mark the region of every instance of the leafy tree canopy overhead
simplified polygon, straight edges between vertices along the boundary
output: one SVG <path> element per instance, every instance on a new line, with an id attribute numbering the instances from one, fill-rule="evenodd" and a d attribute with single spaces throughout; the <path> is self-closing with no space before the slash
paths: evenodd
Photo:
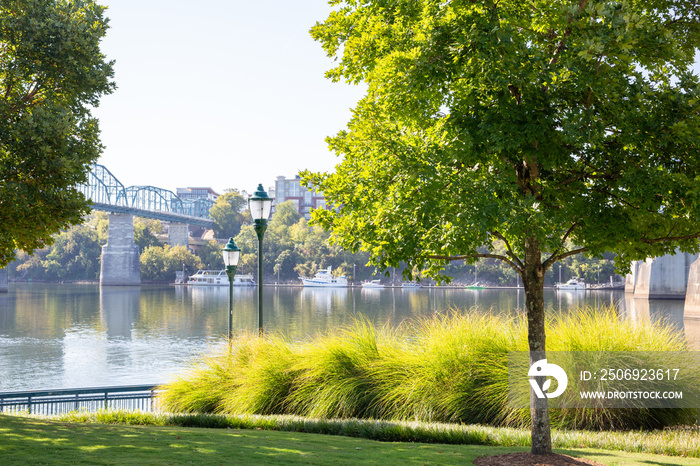
<path id="1" fill-rule="evenodd" d="M 616 251 L 619 271 L 627 269 L 629 261 L 676 251 L 697 252 L 700 233 L 700 86 L 691 66 L 700 43 L 700 9 L 694 0 L 551 1 L 331 0 L 336 9 L 310 33 L 338 63 L 328 74 L 331 79 L 367 83 L 367 95 L 358 103 L 346 130 L 329 139 L 330 147 L 344 158 L 334 173 L 304 173 L 304 181 L 322 189 L 333 210 L 315 210 L 314 221 L 330 229 L 341 245 L 349 250 L 365 249 L 380 268 L 395 266 L 401 261 L 437 276 L 448 260 L 498 257 L 521 275 L 526 294 L 530 349 L 533 355 L 544 355 L 545 342 L 542 286 L 545 272 L 557 261 L 580 252 L 599 257 L 606 251 Z M 549 452 L 546 402 L 533 405 L 533 452 Z M 496 239 L 507 245 L 504 254 L 479 253 L 479 246 L 493 250 Z"/>
<path id="2" fill-rule="evenodd" d="M 101 96 L 114 90 L 112 62 L 107 62 L 98 46 L 107 29 L 107 19 L 103 16 L 104 8 L 91 0 L 1 0 L 0 5 L 0 265 L 4 265 L 14 258 L 14 249 L 30 252 L 50 242 L 52 234 L 73 224 L 80 223 L 81 217 L 89 211 L 88 202 L 72 187 L 86 180 L 86 174 L 101 152 L 97 120 L 91 116 L 90 108 L 98 105 Z"/>
<path id="3" fill-rule="evenodd" d="M 541 261 L 546 268 L 564 254 L 574 252 L 565 246 L 568 238 L 577 250 L 597 255 L 615 249 L 622 271 L 629 261 L 681 249 L 696 250 L 700 213 L 696 178 L 700 173 L 700 130 L 698 77 L 691 70 L 700 35 L 696 1 L 449 2 L 407 0 L 330 2 L 340 7 L 323 23 L 318 23 L 311 32 L 331 56 L 341 58 L 337 67 L 328 72 L 330 78 L 369 83 L 368 95 L 358 104 L 347 130 L 330 139 L 330 146 L 345 159 L 334 174 L 307 175 L 340 210 L 317 212 L 316 221 L 330 227 L 345 247 L 371 249 L 375 261 L 386 267 L 406 259 L 437 272 L 443 264 L 434 258 L 461 256 L 476 259 L 476 248 L 502 238 L 512 250 L 502 257 L 521 270 L 527 242 L 537 242 L 540 250 L 550 253 Z"/>

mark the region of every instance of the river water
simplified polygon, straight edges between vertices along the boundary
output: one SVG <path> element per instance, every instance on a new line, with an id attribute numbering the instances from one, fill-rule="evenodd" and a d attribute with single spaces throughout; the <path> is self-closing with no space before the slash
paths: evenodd
<path id="1" fill-rule="evenodd" d="M 8 293 L 0 294 L 0 391 L 31 390 L 159 383 L 165 382 L 184 372 L 192 359 L 225 343 L 227 327 L 228 287 L 203 288 L 170 286 L 102 287 L 95 285 L 51 284 L 11 284 Z M 378 324 L 397 325 L 405 320 L 450 309 L 465 310 L 476 306 L 483 312 L 502 312 L 514 314 L 524 307 L 524 292 L 516 289 L 490 289 L 476 290 L 441 288 L 364 290 L 360 289 L 329 289 L 265 286 L 264 323 L 266 332 L 281 332 L 290 338 L 300 340 L 321 331 L 352 323 L 357 318 L 364 317 Z M 645 301 L 626 299 L 623 291 L 593 291 L 559 292 L 545 289 L 545 305 L 550 313 L 571 313 L 580 306 L 615 305 L 623 318 L 638 319 L 667 320 L 685 333 L 693 348 L 700 350 L 700 320 L 683 319 L 683 301 Z M 252 287 L 234 289 L 234 330 L 257 330 L 257 290 Z"/>

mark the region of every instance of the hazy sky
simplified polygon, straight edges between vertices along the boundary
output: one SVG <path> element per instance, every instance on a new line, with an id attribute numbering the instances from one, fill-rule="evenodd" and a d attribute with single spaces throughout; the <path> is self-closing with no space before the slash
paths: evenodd
<path id="1" fill-rule="evenodd" d="M 261 181 L 267 189 L 278 175 L 293 177 L 300 169 L 331 170 L 339 161 L 327 148 L 324 138 L 344 128 L 363 89 L 327 80 L 323 74 L 334 64 L 307 32 L 313 24 L 326 18 L 331 8 L 322 0 L 264 0 L 260 1 L 220 0 L 103 0 L 111 26 L 101 48 L 109 59 L 115 60 L 115 81 L 118 88 L 112 95 L 104 97 L 94 113 L 99 119 L 105 149 L 100 161 L 125 185 L 153 185 L 175 191 L 175 187 L 210 186 L 222 193 L 225 188 L 239 188 L 252 192 Z"/>
<path id="2" fill-rule="evenodd" d="M 176 187 L 210 186 L 221 193 L 225 188 L 238 188 L 252 192 L 260 181 L 267 189 L 278 175 L 293 177 L 300 169 L 331 170 L 339 161 L 327 148 L 324 138 L 343 129 L 350 118 L 352 108 L 363 93 L 363 88 L 329 81 L 323 75 L 334 63 L 307 33 L 313 24 L 326 18 L 330 10 L 325 0 L 198 0 L 100 0 L 106 6 L 111 26 L 101 48 L 109 59 L 115 60 L 115 78 L 118 88 L 112 95 L 104 97 L 95 114 L 99 119 L 105 150 L 100 160 L 124 185 L 152 185 L 174 191 Z"/>

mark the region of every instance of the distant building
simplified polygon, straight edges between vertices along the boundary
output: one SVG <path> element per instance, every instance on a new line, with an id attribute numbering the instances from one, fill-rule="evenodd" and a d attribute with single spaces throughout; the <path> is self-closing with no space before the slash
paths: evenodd
<path id="1" fill-rule="evenodd" d="M 310 214 L 312 209 L 325 208 L 326 202 L 324 195 L 312 187 L 310 190 L 302 184 L 299 176 L 292 178 L 287 178 L 280 176 L 275 180 L 274 194 L 268 193 L 271 197 L 274 195 L 275 200 L 274 204 L 279 204 L 288 201 L 292 201 L 296 207 L 298 213 L 308 220 L 310 219 Z M 276 210 L 273 204 L 273 213 Z"/>
<path id="2" fill-rule="evenodd" d="M 208 187 L 189 187 L 187 188 L 177 188 L 176 193 L 178 197 L 183 200 L 200 199 L 206 199 L 214 201 L 219 197 L 219 194 L 215 192 L 212 188 Z"/>

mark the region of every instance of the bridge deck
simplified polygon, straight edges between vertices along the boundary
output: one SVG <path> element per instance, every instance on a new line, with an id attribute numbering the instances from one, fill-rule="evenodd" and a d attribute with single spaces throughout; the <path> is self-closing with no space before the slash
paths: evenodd
<path id="1" fill-rule="evenodd" d="M 212 228 L 215 222 L 211 219 L 190 216 L 169 212 L 155 211 L 145 210 L 99 203 L 93 203 L 91 209 L 113 213 L 131 214 L 138 217 L 149 218 L 165 221 L 181 223 L 208 228 Z"/>

